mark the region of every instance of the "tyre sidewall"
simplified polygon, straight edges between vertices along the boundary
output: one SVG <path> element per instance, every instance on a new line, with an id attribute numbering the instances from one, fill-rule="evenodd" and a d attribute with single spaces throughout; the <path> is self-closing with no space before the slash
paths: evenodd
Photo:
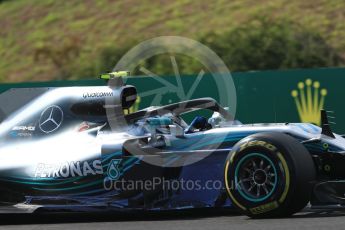
<path id="1" fill-rule="evenodd" d="M 255 135 L 247 137 L 234 146 L 234 147 L 227 159 L 225 169 L 225 177 L 228 193 L 234 205 L 238 207 L 244 214 L 254 217 L 262 217 L 272 215 L 273 212 L 275 216 L 283 215 L 289 212 L 289 206 L 295 198 L 292 194 L 296 194 L 296 185 L 300 185 L 297 181 L 297 177 L 299 169 L 295 168 L 296 164 L 301 164 L 295 161 L 299 159 L 294 159 L 292 154 L 291 142 L 298 147 L 297 151 L 307 151 L 304 147 L 291 137 L 284 134 L 273 135 L 269 134 L 265 135 Z M 243 158 L 252 153 L 258 153 L 270 159 L 273 163 L 276 169 L 277 183 L 273 192 L 271 195 L 263 200 L 257 201 L 249 200 L 241 195 L 238 185 L 236 186 L 235 172 L 236 167 Z M 300 203 L 307 199 L 302 195 Z M 286 142 L 281 141 L 282 137 Z"/>

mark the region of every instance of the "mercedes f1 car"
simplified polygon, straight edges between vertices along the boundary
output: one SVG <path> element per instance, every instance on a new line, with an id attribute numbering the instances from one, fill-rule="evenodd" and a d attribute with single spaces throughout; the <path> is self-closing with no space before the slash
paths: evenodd
<path id="1" fill-rule="evenodd" d="M 116 74 L 101 75 L 109 80 L 108 86 L 90 87 L 69 87 L 40 89 L 40 94 L 23 106 L 10 114 L 0 125 L 0 211 L 7 212 L 72 211 L 76 212 L 150 210 L 174 210 L 200 208 L 234 208 L 251 217 L 273 217 L 290 215 L 307 206 L 327 208 L 344 205 L 345 196 L 345 139 L 331 131 L 325 111 L 321 111 L 322 127 L 306 123 L 242 124 L 212 98 L 196 99 L 158 107 L 151 107 L 131 113 L 124 113 L 136 101 L 137 93 L 135 86 L 125 85 Z M 199 115 L 188 125 L 183 118 L 184 114 L 200 110 L 209 110 L 214 114 L 208 119 Z M 13 89 L 6 93 L 25 96 L 31 89 Z M 9 96 L 6 104 L 11 104 L 15 97 Z"/>

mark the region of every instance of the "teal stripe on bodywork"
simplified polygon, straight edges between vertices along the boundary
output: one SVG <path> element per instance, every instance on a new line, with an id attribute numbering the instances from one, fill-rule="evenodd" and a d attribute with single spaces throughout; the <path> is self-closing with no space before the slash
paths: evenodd
<path id="1" fill-rule="evenodd" d="M 107 156 L 103 159 L 102 160 L 102 161 L 106 161 L 112 158 L 113 157 L 117 156 L 121 156 L 122 155 L 122 151 L 118 151 L 116 152 L 115 152 Z"/>
<path id="2" fill-rule="evenodd" d="M 80 179 L 82 177 L 72 177 L 74 178 L 64 179 L 60 179 L 59 177 L 59 180 L 63 180 L 64 181 L 56 182 L 51 182 L 53 181 L 47 182 L 47 180 L 44 180 L 44 182 L 36 181 L 35 182 L 36 178 L 31 178 L 31 182 L 30 179 L 27 179 L 27 181 L 17 180 L 20 178 L 16 179 L 6 178 L 1 178 L 0 180 L 3 181 L 9 182 L 13 182 L 21 184 L 36 185 L 47 185 L 51 186 L 65 184 L 74 182 Z"/>
<path id="3" fill-rule="evenodd" d="M 98 184 L 103 181 L 103 177 L 102 179 L 97 180 L 89 183 L 76 186 L 65 188 L 51 188 L 53 189 L 47 188 L 38 188 L 34 187 L 33 189 L 45 191 L 66 191 L 78 189 L 83 188 L 89 187 L 94 185 Z"/>

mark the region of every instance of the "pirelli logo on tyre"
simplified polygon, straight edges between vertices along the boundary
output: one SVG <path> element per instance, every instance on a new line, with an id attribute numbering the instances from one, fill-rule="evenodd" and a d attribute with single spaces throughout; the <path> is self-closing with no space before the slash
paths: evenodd
<path id="1" fill-rule="evenodd" d="M 254 140 L 253 141 L 249 141 L 240 146 L 239 151 L 241 151 L 246 148 L 252 146 L 261 146 L 266 148 L 274 152 L 275 151 L 278 149 L 273 145 L 264 141 Z"/>
<path id="2" fill-rule="evenodd" d="M 255 146 L 260 146 L 264 147 L 273 152 L 277 151 L 277 147 L 267 142 L 258 140 L 252 140 L 254 141 L 250 141 L 246 142 L 239 147 L 236 152 L 233 153 L 230 159 L 230 162 L 233 163 L 233 160 L 237 152 L 239 152 L 243 150 L 248 147 Z"/>
<path id="3" fill-rule="evenodd" d="M 250 208 L 249 211 L 254 214 L 260 214 L 268 212 L 275 209 L 279 207 L 279 206 L 278 202 L 274 201 L 272 202 L 258 206 L 259 207 Z"/>

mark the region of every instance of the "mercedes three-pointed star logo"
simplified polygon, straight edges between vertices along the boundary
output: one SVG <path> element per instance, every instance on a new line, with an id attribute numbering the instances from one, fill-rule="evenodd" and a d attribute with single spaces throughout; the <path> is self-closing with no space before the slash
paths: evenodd
<path id="1" fill-rule="evenodd" d="M 54 105 L 47 107 L 41 114 L 39 122 L 39 127 L 43 132 L 48 133 L 54 132 L 56 130 L 60 127 L 63 121 L 63 113 L 62 109 L 58 106 Z"/>

